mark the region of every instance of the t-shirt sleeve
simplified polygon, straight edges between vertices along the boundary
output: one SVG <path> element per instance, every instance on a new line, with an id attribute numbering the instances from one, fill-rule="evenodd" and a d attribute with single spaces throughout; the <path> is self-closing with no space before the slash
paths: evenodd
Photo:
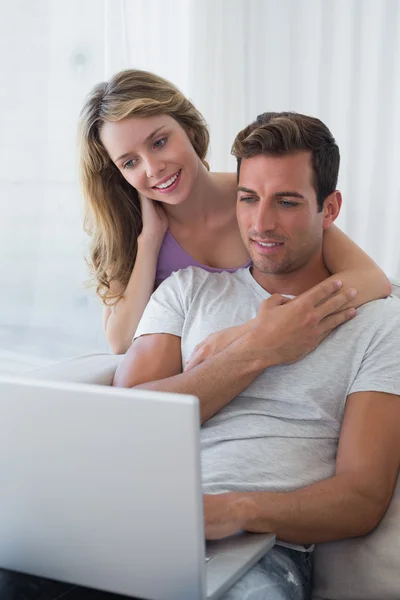
<path id="1" fill-rule="evenodd" d="M 349 394 L 357 392 L 370 391 L 383 392 L 398 395 L 400 395 L 400 302 L 395 298 L 388 298 L 385 302 L 379 320 L 379 324 L 364 355 L 360 368 L 350 389 Z"/>
<path id="2" fill-rule="evenodd" d="M 181 287 L 178 274 L 174 273 L 165 280 L 160 285 L 152 295 L 145 309 L 134 336 L 133 340 L 145 334 L 167 333 L 181 337 L 185 316 L 185 312 L 184 302 L 181 293 Z"/>
<path id="3" fill-rule="evenodd" d="M 164 333 L 175 335 L 181 337 L 187 313 L 196 294 L 207 280 L 208 273 L 204 270 L 198 267 L 191 266 L 173 273 L 165 280 L 160 285 L 152 295 L 139 323 L 133 339 L 149 334 Z"/>

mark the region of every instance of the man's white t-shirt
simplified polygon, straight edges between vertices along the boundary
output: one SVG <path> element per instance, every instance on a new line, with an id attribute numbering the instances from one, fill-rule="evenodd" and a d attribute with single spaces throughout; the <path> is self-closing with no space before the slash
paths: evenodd
<path id="1" fill-rule="evenodd" d="M 269 368 L 201 428 L 201 452 L 204 493 L 219 493 L 229 491 L 287 491 L 296 489 L 330 477 L 334 474 L 339 435 L 347 396 L 355 392 L 374 391 L 400 395 L 400 299 L 392 297 L 372 302 L 360 308 L 356 317 L 335 330 L 310 354 L 296 363 Z M 183 366 L 197 344 L 213 332 L 244 323 L 255 317 L 261 302 L 270 296 L 253 278 L 249 269 L 241 269 L 234 273 L 209 273 L 197 267 L 190 267 L 172 274 L 153 294 L 138 327 L 135 338 L 145 334 L 166 333 L 181 337 Z"/>

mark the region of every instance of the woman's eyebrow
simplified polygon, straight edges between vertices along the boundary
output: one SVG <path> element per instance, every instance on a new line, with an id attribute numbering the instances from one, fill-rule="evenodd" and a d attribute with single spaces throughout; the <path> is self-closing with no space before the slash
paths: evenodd
<path id="1" fill-rule="evenodd" d="M 155 136 L 159 131 L 165 127 L 163 124 L 162 126 L 161 126 L 157 128 L 145 138 L 144 142 L 146 143 L 147 142 Z M 129 156 L 132 152 L 131 151 L 126 153 L 125 153 L 117 158 L 116 158 L 114 162 L 117 162 Z"/>

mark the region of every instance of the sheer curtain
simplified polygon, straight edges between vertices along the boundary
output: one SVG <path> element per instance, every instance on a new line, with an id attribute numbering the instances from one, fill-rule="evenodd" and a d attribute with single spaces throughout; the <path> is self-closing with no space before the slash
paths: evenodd
<path id="1" fill-rule="evenodd" d="M 196 0 L 171 2 L 126 0 L 120 3 L 121 28 L 110 26 L 108 42 L 114 72 L 123 56 L 124 64 L 153 70 L 171 79 L 189 96 L 203 113 L 211 128 L 210 163 L 214 170 L 235 170 L 235 163 L 230 154 L 230 148 L 236 133 L 260 113 L 271 110 L 293 110 L 319 117 L 330 127 L 340 146 L 342 159 L 339 184 L 344 196 L 344 203 L 338 224 L 392 276 L 400 276 L 400 250 L 397 241 L 400 218 L 400 186 L 397 173 L 400 163 L 400 2 L 396 0 L 263 0 Z M 108 0 L 109 11 L 113 5 L 115 19 L 115 3 Z"/>
<path id="2" fill-rule="evenodd" d="M 1 250 L 0 271 L 0 371 L 14 371 L 84 352 L 108 351 L 101 325 L 101 304 L 84 285 L 87 273 L 84 257 L 86 238 L 82 231 L 82 205 L 77 178 L 76 151 L 76 122 L 84 97 L 93 85 L 125 67 L 146 68 L 172 80 L 199 107 L 211 127 L 210 163 L 214 171 L 236 168 L 229 151 L 235 134 L 258 114 L 268 110 L 295 110 L 318 116 L 330 126 L 340 145 L 342 156 L 340 185 L 345 199 L 339 223 L 389 274 L 400 276 L 397 226 L 400 221 L 400 192 L 397 174 L 400 157 L 400 4 L 397 0 L 176 0 L 16 0 L 2 3 L 0 10 L 0 246 Z"/>
<path id="3" fill-rule="evenodd" d="M 400 185 L 398 176 L 400 161 L 400 2 L 396 0 L 308 0 L 302 3 L 295 0 L 204 0 L 194 4 L 191 21 L 191 64 L 190 93 L 210 123 L 212 144 L 212 167 L 218 169 L 234 169 L 234 162 L 229 156 L 229 149 L 237 131 L 261 113 L 267 111 L 293 110 L 319 117 L 329 126 L 338 141 L 342 158 L 339 184 L 344 196 L 343 210 L 337 223 L 392 276 L 400 276 L 400 247 L 398 243 L 400 220 Z"/>

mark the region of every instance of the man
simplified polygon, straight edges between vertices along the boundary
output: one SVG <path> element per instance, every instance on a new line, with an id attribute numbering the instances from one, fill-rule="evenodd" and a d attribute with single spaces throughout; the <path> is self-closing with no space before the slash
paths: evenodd
<path id="1" fill-rule="evenodd" d="M 351 292 L 334 294 L 335 284 L 329 281 L 320 284 L 329 276 L 322 257 L 322 232 L 332 224 L 340 211 L 341 195 L 336 189 L 339 165 L 339 150 L 328 128 L 317 119 L 294 113 L 266 113 L 238 134 L 232 150 L 238 161 L 238 192 L 237 215 L 242 236 L 252 258 L 253 268 L 213 275 L 195 267 L 177 272 L 164 282 L 153 295 L 139 325 L 134 343 L 116 374 L 115 385 L 193 394 L 199 397 L 202 422 L 201 442 L 206 538 L 219 538 L 242 530 L 276 533 L 279 543 L 226 594 L 225 598 L 308 598 L 310 594 L 312 544 L 366 534 L 378 525 L 390 502 L 400 463 L 400 447 L 397 440 L 400 427 L 400 304 L 393 296 L 361 307 L 356 318 L 342 307 L 351 297 Z M 232 343 L 194 368 L 182 372 L 182 366 L 198 344 L 214 332 L 233 327 Z M 288 302 L 280 294 L 300 297 Z M 345 322 L 326 337 L 328 331 Z"/>

